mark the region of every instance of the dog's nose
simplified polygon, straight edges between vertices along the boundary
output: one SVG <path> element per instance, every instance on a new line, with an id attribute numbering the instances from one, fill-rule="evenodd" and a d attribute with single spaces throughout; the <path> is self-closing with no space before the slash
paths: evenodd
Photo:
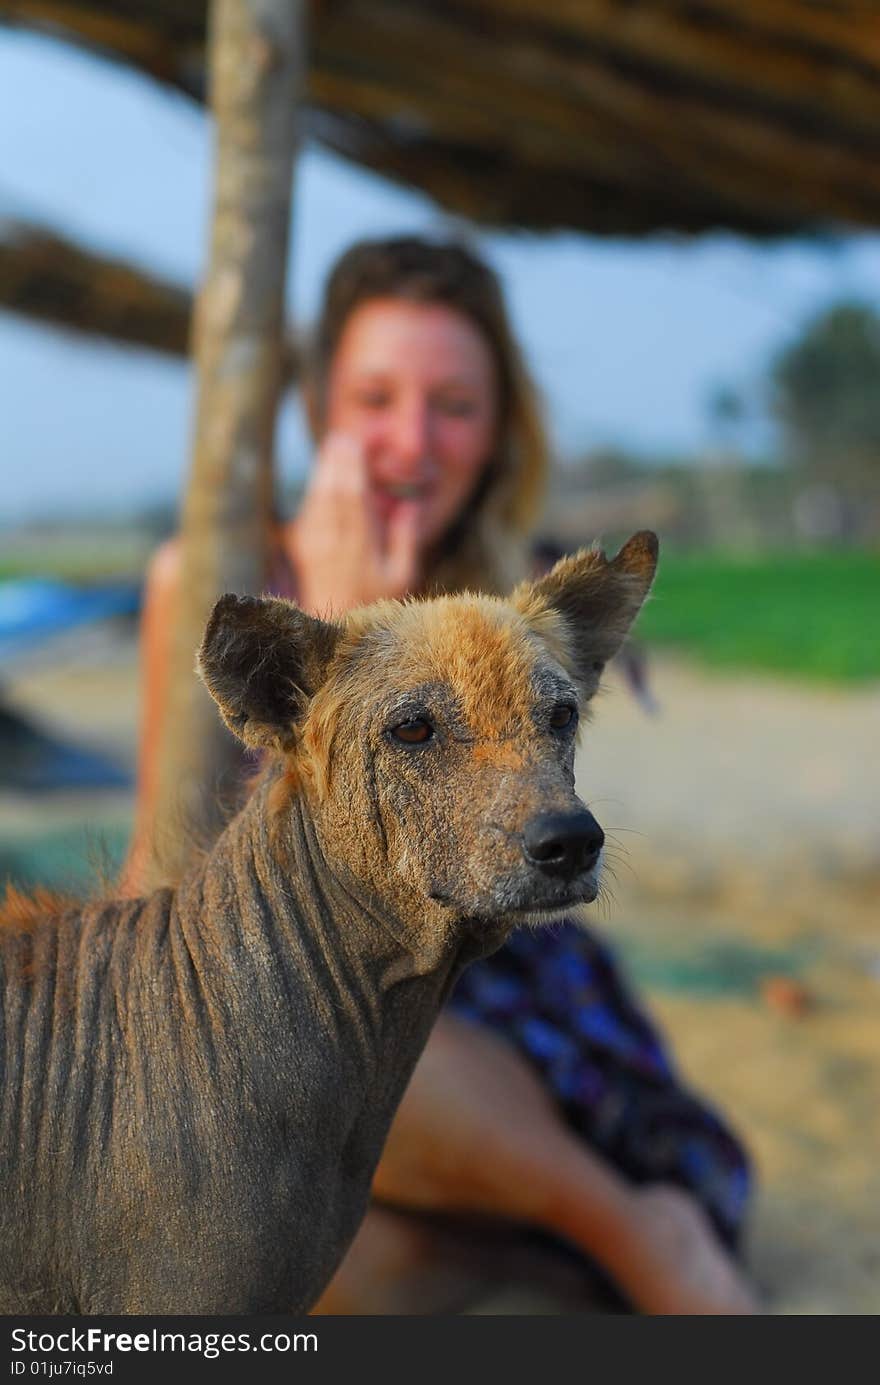
<path id="1" fill-rule="evenodd" d="M 526 824 L 523 834 L 523 849 L 527 860 L 547 873 L 571 878 L 592 868 L 596 863 L 605 839 L 603 831 L 591 813 L 584 809 L 573 813 L 538 815 Z"/>

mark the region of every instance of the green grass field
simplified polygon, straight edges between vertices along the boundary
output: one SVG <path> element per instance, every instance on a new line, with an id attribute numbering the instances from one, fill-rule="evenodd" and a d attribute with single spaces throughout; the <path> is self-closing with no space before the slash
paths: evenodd
<path id="1" fill-rule="evenodd" d="M 0 533 L 0 580 L 37 576 L 79 583 L 98 582 L 107 579 L 138 579 L 156 542 L 148 534 L 134 527 L 96 525 L 92 528 L 74 528 L 67 534 L 59 527 L 35 534 Z"/>
<path id="2" fill-rule="evenodd" d="M 751 558 L 713 554 L 683 556 L 662 554 L 654 593 L 638 622 L 638 638 L 649 644 L 673 648 L 720 668 L 760 670 L 816 680 L 848 683 L 880 678 L 880 557 L 865 553 L 837 552 L 805 555 L 776 555 Z"/>
<path id="3" fill-rule="evenodd" d="M 639 622 L 637 637 L 651 644 L 673 648 L 720 668 L 765 671 L 816 680 L 852 683 L 880 678 L 880 555 L 842 551 L 748 557 L 710 553 L 686 555 L 663 552 L 655 591 Z M 0 579 L 37 572 L 78 582 L 141 573 L 151 544 L 143 530 L 119 528 L 106 534 L 79 533 L 68 539 L 6 541 L 0 545 Z"/>

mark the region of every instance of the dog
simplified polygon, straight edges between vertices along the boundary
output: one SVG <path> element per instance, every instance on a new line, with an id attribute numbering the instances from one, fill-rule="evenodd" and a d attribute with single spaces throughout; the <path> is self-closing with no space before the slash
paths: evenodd
<path id="1" fill-rule="evenodd" d="M 563 560 L 542 580 L 521 585 L 507 600 L 474 595 L 375 604 L 334 622 L 315 619 L 283 599 L 224 596 L 211 614 L 198 657 L 199 672 L 230 730 L 269 761 L 254 792 L 206 857 L 181 883 L 137 900 L 100 900 L 84 905 L 12 897 L 0 919 L 0 1309 L 4 1314 L 238 1314 L 306 1311 L 315 1300 L 344 1254 L 365 1212 L 371 1181 L 392 1118 L 440 1007 L 465 964 L 499 946 L 513 927 L 555 917 L 597 897 L 603 833 L 575 794 L 573 764 L 578 721 L 649 591 L 656 564 L 656 538 L 635 535 L 612 561 L 594 549 Z"/>

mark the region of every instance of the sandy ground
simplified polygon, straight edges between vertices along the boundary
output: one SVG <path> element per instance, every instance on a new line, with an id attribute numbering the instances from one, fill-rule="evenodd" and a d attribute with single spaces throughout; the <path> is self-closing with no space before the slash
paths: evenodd
<path id="1" fill-rule="evenodd" d="M 660 712 L 648 718 L 619 685 L 609 688 L 584 739 L 580 760 L 580 789 L 626 853 L 617 867 L 616 904 L 609 905 L 603 926 L 621 945 L 671 1040 L 684 1073 L 728 1113 L 754 1153 L 760 1189 L 750 1236 L 750 1262 L 771 1311 L 786 1313 L 875 1313 L 880 1311 L 880 829 L 878 821 L 878 749 L 880 745 L 880 687 L 854 692 L 819 690 L 753 677 L 719 677 L 679 664 L 655 662 L 653 681 Z"/>
<path id="2" fill-rule="evenodd" d="M 653 686 L 661 711 L 649 717 L 612 677 L 583 739 L 578 769 L 581 791 L 610 835 L 610 894 L 597 918 L 621 950 L 672 1042 L 685 1076 L 724 1109 L 754 1153 L 760 1187 L 749 1237 L 749 1264 L 771 1313 L 880 1313 L 880 837 L 877 809 L 877 749 L 880 744 L 880 690 L 826 691 L 750 677 L 719 677 L 664 659 L 653 664 Z M 131 642 L 96 633 L 34 662 L 5 685 L 18 705 L 61 729 L 132 762 L 137 714 L 136 667 Z M 127 795 L 26 797 L 0 793 L 0 837 L 87 820 L 100 826 L 130 811 Z M 494 1311 L 549 1311 L 539 1298 L 498 1298 Z"/>

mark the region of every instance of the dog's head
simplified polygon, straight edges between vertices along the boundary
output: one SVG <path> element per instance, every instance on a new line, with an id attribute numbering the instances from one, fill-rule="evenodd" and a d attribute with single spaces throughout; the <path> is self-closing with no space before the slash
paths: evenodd
<path id="1" fill-rule="evenodd" d="M 596 897 L 603 833 L 574 792 L 574 752 L 580 717 L 596 691 L 603 668 L 622 643 L 651 586 L 658 546 L 652 533 L 635 535 L 611 561 L 594 549 L 563 560 L 543 579 L 522 585 L 506 600 L 468 594 L 421 601 L 381 602 L 333 623 L 316 620 L 283 600 L 223 597 L 214 609 L 199 656 L 199 670 L 230 728 L 247 744 L 281 753 L 288 782 L 306 795 L 327 861 L 354 874 L 415 929 L 446 927 L 462 917 L 508 921 L 561 912 Z"/>

